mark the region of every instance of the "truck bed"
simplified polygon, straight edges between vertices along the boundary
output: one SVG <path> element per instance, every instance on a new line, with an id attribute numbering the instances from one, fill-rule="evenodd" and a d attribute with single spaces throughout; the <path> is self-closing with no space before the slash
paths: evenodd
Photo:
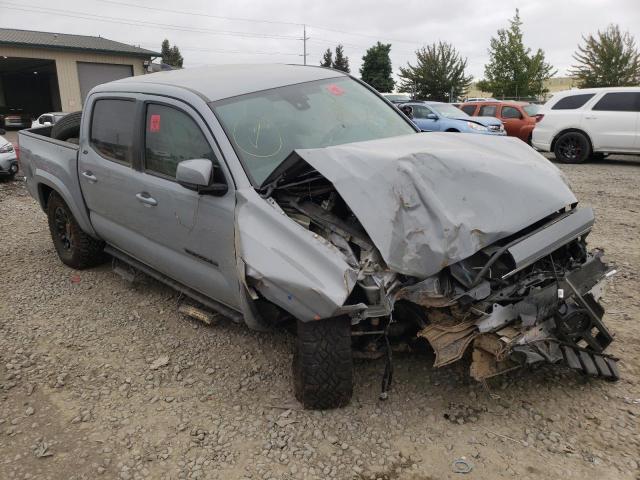
<path id="1" fill-rule="evenodd" d="M 78 168 L 78 156 L 79 146 L 73 143 L 57 140 L 50 137 L 51 127 L 41 127 L 32 129 L 20 130 L 19 135 L 20 163 L 22 172 L 24 173 L 29 191 L 45 211 L 50 192 L 54 191 L 58 193 L 69 207 L 82 230 L 90 234 L 95 234 L 91 225 L 85 205 L 80 186 Z"/>

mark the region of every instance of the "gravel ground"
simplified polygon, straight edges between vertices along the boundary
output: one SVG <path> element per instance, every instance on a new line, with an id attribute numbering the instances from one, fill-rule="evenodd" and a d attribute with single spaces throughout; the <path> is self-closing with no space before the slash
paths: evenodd
<path id="1" fill-rule="evenodd" d="M 620 269 L 606 295 L 607 322 L 617 336 L 611 351 L 620 357 L 621 382 L 613 383 L 586 379 L 567 369 L 546 367 L 511 373 L 484 386 L 466 380 L 459 366 L 433 370 L 429 354 L 395 357 L 395 382 L 389 401 L 378 401 L 383 362 L 357 362 L 355 395 L 349 408 L 326 412 L 302 411 L 291 394 L 290 368 L 293 337 L 282 331 L 259 335 L 223 319 L 209 327 L 178 315 L 179 295 L 148 278 L 129 285 L 106 266 L 81 272 L 64 267 L 54 253 L 43 214 L 19 181 L 0 184 L 0 479 L 237 479 L 445 479 L 466 478 L 494 480 L 503 478 L 638 479 L 640 456 L 640 341 L 635 329 L 640 316 L 640 240 L 640 158 L 563 167 L 582 203 L 595 207 L 598 220 L 589 245 L 604 248 Z M 472 471 L 469 475 L 454 472 L 453 461 L 463 457 Z"/>

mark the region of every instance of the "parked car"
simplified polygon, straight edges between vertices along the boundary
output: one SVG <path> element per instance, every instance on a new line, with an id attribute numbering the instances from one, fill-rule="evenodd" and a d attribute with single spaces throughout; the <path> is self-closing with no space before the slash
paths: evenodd
<path id="1" fill-rule="evenodd" d="M 3 129 L 0 129 L 0 177 L 12 179 L 18 171 L 18 165 L 16 151 L 12 143 L 7 140 L 2 136 L 6 133 Z"/>
<path id="2" fill-rule="evenodd" d="M 400 105 L 400 108 L 405 110 L 410 106 L 412 121 L 423 131 L 431 131 L 475 133 L 493 135 L 506 135 L 502 122 L 494 117 L 471 117 L 463 111 L 448 103 L 436 102 L 411 102 Z"/>
<path id="3" fill-rule="evenodd" d="M 616 360 L 603 351 L 613 339 L 602 322 L 601 286 L 612 272 L 598 252 L 588 253 L 585 239 L 594 222 L 593 209 L 580 207 L 559 169 L 517 139 L 480 135 L 422 134 L 404 115 L 361 81 L 331 69 L 290 65 L 231 65 L 178 70 L 128 78 L 96 86 L 87 97 L 82 111 L 63 118 L 51 128 L 20 131 L 21 161 L 29 191 L 47 214 L 53 244 L 62 262 L 75 269 L 88 268 L 104 260 L 104 253 L 163 282 L 232 320 L 260 330 L 294 322 L 297 334 L 292 373 L 295 394 L 306 408 L 335 408 L 349 403 L 353 381 L 353 350 L 386 358 L 385 390 L 391 381 L 390 345 L 423 338 L 435 349 L 437 367 L 457 361 L 473 349 L 471 373 L 478 381 L 524 365 L 541 362 L 560 363 L 595 376 L 618 379 Z"/>
<path id="4" fill-rule="evenodd" d="M 501 120 L 507 133 L 507 135 L 517 137 L 530 144 L 531 142 L 531 134 L 539 118 L 537 114 L 541 107 L 538 105 L 525 102 L 503 101 L 485 101 L 481 102 L 471 102 L 465 103 L 460 106 L 461 110 L 471 116 L 492 116 Z"/>
<path id="5" fill-rule="evenodd" d="M 3 114 L 3 120 L 2 124 L 5 129 L 12 128 L 18 129 L 25 128 L 29 128 L 31 124 L 31 115 L 26 113 L 16 112 L 11 112 L 9 113 Z"/>
<path id="6" fill-rule="evenodd" d="M 640 154 L 640 87 L 619 87 L 617 88 L 598 88 L 563 91 L 556 94 L 547 102 L 539 112 L 540 120 L 533 131 L 532 140 L 533 146 L 542 151 L 553 152 L 557 160 L 564 163 L 581 163 L 590 158 L 603 158 L 608 154 Z"/>
<path id="7" fill-rule="evenodd" d="M 406 103 L 412 101 L 411 95 L 402 93 L 382 93 L 381 95 L 391 102 L 391 103 L 398 104 Z"/>
<path id="8" fill-rule="evenodd" d="M 49 113 L 45 113 L 41 115 L 35 120 L 31 124 L 31 128 L 36 128 L 46 126 L 51 126 L 55 124 L 59 119 L 66 115 L 66 113 L 60 112 L 53 112 Z"/>
<path id="9" fill-rule="evenodd" d="M 488 97 L 472 97 L 466 99 L 465 102 L 477 102 L 494 101 L 498 101 L 494 98 Z"/>

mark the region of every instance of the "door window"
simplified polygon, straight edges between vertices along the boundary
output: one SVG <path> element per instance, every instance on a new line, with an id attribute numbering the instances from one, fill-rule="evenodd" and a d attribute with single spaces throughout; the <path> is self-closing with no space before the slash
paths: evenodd
<path id="1" fill-rule="evenodd" d="M 481 105 L 479 112 L 479 116 L 489 116 L 496 117 L 497 106 L 493 105 L 483 105 L 482 107 Z"/>
<path id="2" fill-rule="evenodd" d="M 502 118 L 509 119 L 518 119 L 522 118 L 522 116 L 518 109 L 514 107 L 508 106 L 503 106 L 502 109 Z"/>
<path id="3" fill-rule="evenodd" d="M 198 159 L 204 159 L 215 160 L 214 154 L 202 131 L 191 117 L 182 111 L 168 106 L 156 104 L 148 104 L 146 113 L 145 146 L 145 170 L 168 177 L 175 178 L 178 163 L 185 160 Z"/>
<path id="4" fill-rule="evenodd" d="M 640 92 L 612 92 L 606 94 L 597 102 L 593 108 L 594 111 L 628 111 L 635 112 L 640 111 Z"/>
<path id="5" fill-rule="evenodd" d="M 474 113 L 476 109 L 476 105 L 465 105 L 461 107 L 462 112 L 463 111 L 467 114 L 471 116 L 473 116 Z"/>
<path id="6" fill-rule="evenodd" d="M 581 107 L 589 100 L 595 95 L 593 94 L 578 94 L 574 95 L 570 95 L 560 99 L 557 103 L 555 103 L 551 109 L 555 110 L 576 109 Z"/>
<path id="7" fill-rule="evenodd" d="M 135 130 L 135 112 L 136 104 L 134 100 L 111 99 L 102 99 L 94 102 L 91 125 L 90 142 L 91 146 L 105 158 L 130 165 L 133 157 L 133 142 Z"/>
<path id="8" fill-rule="evenodd" d="M 423 106 L 417 105 L 412 105 L 413 115 L 414 118 L 422 119 L 426 119 L 428 115 L 432 113 L 428 108 Z"/>

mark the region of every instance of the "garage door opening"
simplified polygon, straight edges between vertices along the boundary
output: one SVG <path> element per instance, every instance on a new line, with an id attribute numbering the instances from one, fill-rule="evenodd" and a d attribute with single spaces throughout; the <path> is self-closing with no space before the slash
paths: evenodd
<path id="1" fill-rule="evenodd" d="M 126 65 L 99 63 L 77 62 L 78 72 L 82 102 L 84 102 L 90 90 L 95 86 L 112 81 L 128 77 L 133 76 L 133 69 L 131 65 Z"/>
<path id="2" fill-rule="evenodd" d="M 55 61 L 41 59 L 0 56 L 0 115 L 19 114 L 26 118 L 36 118 L 43 113 L 62 110 Z"/>

